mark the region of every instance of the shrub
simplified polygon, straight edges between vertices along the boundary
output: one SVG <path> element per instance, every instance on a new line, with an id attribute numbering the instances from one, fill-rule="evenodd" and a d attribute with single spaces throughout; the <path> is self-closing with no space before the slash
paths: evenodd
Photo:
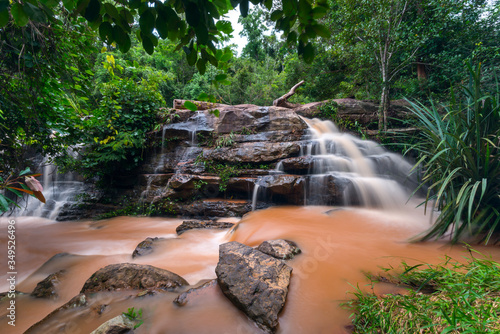
<path id="1" fill-rule="evenodd" d="M 440 213 L 434 225 L 421 239 L 438 238 L 451 231 L 451 242 L 456 242 L 467 233 L 478 236 L 486 244 L 494 233 L 500 231 L 500 153 L 499 149 L 500 121 L 500 87 L 498 83 L 494 92 L 489 94 L 481 92 L 481 67 L 473 68 L 469 66 L 470 77 L 468 87 L 463 87 L 463 95 L 460 99 L 453 95 L 450 105 L 444 107 L 444 114 L 433 104 L 429 108 L 420 103 L 411 103 L 413 112 L 417 117 L 418 126 L 421 130 L 422 140 L 412 147 L 419 152 L 421 157 L 417 165 L 422 165 L 424 171 L 421 188 L 425 183 L 429 186 L 425 202 L 426 207 L 431 203 L 435 204 Z"/>
<path id="2" fill-rule="evenodd" d="M 448 258 L 446 262 L 440 265 L 420 265 L 410 266 L 403 262 L 400 274 L 393 274 L 389 272 L 382 277 L 371 277 L 372 285 L 380 281 L 394 283 L 408 288 L 408 294 L 388 294 L 379 296 L 361 291 L 358 287 L 354 293 L 355 299 L 344 304 L 355 312 L 353 316 L 354 333 L 500 333 L 500 325 L 498 312 L 500 304 L 500 265 L 490 260 L 484 259 L 477 259 L 473 257 L 465 263 L 456 262 Z"/>

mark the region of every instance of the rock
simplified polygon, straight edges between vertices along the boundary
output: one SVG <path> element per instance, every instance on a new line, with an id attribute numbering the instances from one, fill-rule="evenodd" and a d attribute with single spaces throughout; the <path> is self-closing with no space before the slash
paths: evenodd
<path id="1" fill-rule="evenodd" d="M 288 291 L 292 269 L 282 261 L 274 258 L 250 247 L 237 242 L 231 242 L 220 245 L 219 252 L 219 261 L 216 268 L 217 282 L 226 297 L 258 325 L 261 329 L 273 334 L 278 328 L 278 315 L 284 306 Z"/>
<path id="2" fill-rule="evenodd" d="M 184 174 L 178 173 L 173 176 L 170 180 L 169 184 L 169 188 L 163 195 L 164 198 L 176 199 L 177 198 L 187 199 L 194 196 L 197 192 L 202 190 L 202 188 L 210 187 L 210 189 L 217 189 L 220 182 L 220 177 L 216 176 L 195 175 L 189 174 Z M 201 188 L 197 188 L 196 186 L 198 182 L 203 185 Z"/>
<path id="3" fill-rule="evenodd" d="M 206 217 L 210 218 L 215 217 L 240 217 L 249 212 L 252 211 L 252 202 L 248 200 L 234 200 L 215 198 L 213 199 L 200 200 L 189 204 L 181 204 L 175 203 L 175 209 L 180 215 L 190 217 Z M 259 205 L 258 210 L 263 208 L 266 206 Z"/>
<path id="4" fill-rule="evenodd" d="M 237 144 L 231 147 L 224 147 L 205 151 L 205 158 L 222 162 L 237 163 L 243 162 L 264 163 L 276 161 L 296 155 L 300 152 L 300 145 L 296 142 L 280 142 L 276 143 L 270 142 L 251 142 L 249 143 L 245 143 Z"/>
<path id="5" fill-rule="evenodd" d="M 285 203 L 297 205 L 303 205 L 304 201 L 305 182 L 303 177 L 285 174 L 279 174 L 277 175 L 271 175 L 263 177 L 258 182 L 259 186 L 265 188 L 269 199 L 274 203 Z"/>
<path id="6" fill-rule="evenodd" d="M 174 299 L 173 303 L 177 305 L 178 306 L 182 306 L 186 305 L 189 301 L 189 299 L 199 295 L 203 293 L 206 289 L 214 287 L 217 285 L 217 281 L 218 280 L 215 279 L 208 281 L 197 287 L 188 290 L 184 292 Z"/>
<path id="7" fill-rule="evenodd" d="M 65 271 L 61 270 L 57 272 L 50 275 L 40 282 L 37 285 L 30 295 L 36 298 L 40 298 L 57 299 L 58 297 L 56 287 L 60 282 L 60 278 L 64 275 Z"/>
<path id="8" fill-rule="evenodd" d="M 279 168 L 286 173 L 291 174 L 308 174 L 312 169 L 314 165 L 314 160 L 312 156 L 302 156 L 300 157 L 294 157 L 281 160 L 278 164 L 277 168 Z"/>
<path id="9" fill-rule="evenodd" d="M 378 114 L 379 104 L 376 102 L 358 100 L 350 98 L 330 100 L 337 104 L 338 108 L 337 113 L 339 117 L 345 118 L 353 122 L 357 121 L 361 125 L 366 126 L 371 123 L 376 124 L 378 121 Z M 409 103 L 404 100 L 392 100 L 390 106 L 388 116 L 392 118 L 396 118 L 402 120 L 410 118 L 410 113 L 408 109 Z M 294 112 L 302 116 L 310 118 L 317 117 L 317 115 L 320 111 L 320 107 L 329 101 L 322 101 L 320 102 L 315 102 L 300 106 L 294 109 Z"/>
<path id="10" fill-rule="evenodd" d="M 89 334 L 127 334 L 134 333 L 133 329 L 139 321 L 134 321 L 130 319 L 126 316 L 122 314 L 105 322 L 95 330 Z"/>
<path id="11" fill-rule="evenodd" d="M 258 246 L 257 249 L 258 250 L 277 259 L 286 260 L 292 259 L 293 257 L 301 252 L 300 248 L 293 242 L 288 240 L 279 239 L 273 240 L 265 241 Z"/>
<path id="12" fill-rule="evenodd" d="M 112 264 L 100 269 L 91 276 L 85 283 L 80 293 L 92 293 L 102 291 L 112 291 L 120 289 L 134 289 L 139 290 L 143 289 L 162 290 L 172 291 L 181 286 L 188 285 L 187 281 L 178 275 L 169 271 L 148 265 L 143 265 L 127 263 L 121 263 L 119 264 Z"/>
<path id="13" fill-rule="evenodd" d="M 147 255 L 152 253 L 154 249 L 154 243 L 160 240 L 164 240 L 164 238 L 155 237 L 155 238 L 148 237 L 145 240 L 138 244 L 138 245 L 133 252 L 132 257 L 133 258 L 137 257 L 138 256 L 142 256 Z"/>
<path id="14" fill-rule="evenodd" d="M 210 220 L 208 221 L 201 221 L 194 220 L 190 221 L 183 221 L 183 223 L 176 228 L 176 231 L 178 235 L 180 235 L 185 232 L 189 230 L 196 229 L 226 229 L 231 228 L 235 225 L 234 224 L 229 222 L 219 222 Z"/>

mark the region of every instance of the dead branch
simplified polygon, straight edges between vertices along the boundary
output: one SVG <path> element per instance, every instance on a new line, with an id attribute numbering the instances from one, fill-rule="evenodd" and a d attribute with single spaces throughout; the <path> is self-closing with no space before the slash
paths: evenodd
<path id="1" fill-rule="evenodd" d="M 291 88 L 290 91 L 279 98 L 273 101 L 273 106 L 289 108 L 295 108 L 299 106 L 299 104 L 294 104 L 287 101 L 287 99 L 294 95 L 297 88 L 302 85 L 306 81 L 302 80 Z"/>

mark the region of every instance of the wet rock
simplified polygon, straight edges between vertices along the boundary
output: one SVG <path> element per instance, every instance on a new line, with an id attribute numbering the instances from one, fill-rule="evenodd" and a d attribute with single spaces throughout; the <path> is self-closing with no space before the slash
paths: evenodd
<path id="1" fill-rule="evenodd" d="M 183 223 L 176 228 L 176 231 L 178 235 L 180 235 L 185 232 L 189 230 L 196 229 L 226 229 L 231 228 L 235 225 L 234 224 L 229 222 L 221 222 L 209 220 L 210 221 L 204 221 L 193 220 L 189 221 L 183 221 Z"/>
<path id="2" fill-rule="evenodd" d="M 281 160 L 278 167 L 283 171 L 290 174 L 307 174 L 312 168 L 314 159 L 310 156 L 304 156 L 300 157 L 294 157 Z"/>
<path id="3" fill-rule="evenodd" d="M 276 143 L 270 142 L 255 142 L 251 143 L 247 143 L 237 144 L 232 147 L 226 147 L 208 150 L 204 153 L 206 158 L 223 162 L 238 163 L 243 162 L 264 163 L 271 162 L 297 155 L 300 151 L 300 145 L 296 142 L 280 142 Z"/>
<path id="4" fill-rule="evenodd" d="M 217 281 L 218 280 L 215 279 L 208 281 L 197 287 L 190 289 L 185 292 L 184 292 L 174 299 L 173 303 L 177 305 L 178 306 L 182 306 L 186 305 L 189 301 L 190 299 L 203 293 L 206 289 L 214 287 L 217 285 Z"/>
<path id="5" fill-rule="evenodd" d="M 366 126 L 372 123 L 376 124 L 377 120 L 377 114 L 379 107 L 378 103 L 371 101 L 365 101 L 348 98 L 330 100 L 337 104 L 337 115 L 342 118 L 350 120 L 352 122 L 357 122 L 362 125 Z M 408 119 L 411 113 L 408 111 L 409 103 L 404 100 L 393 100 L 391 102 L 388 115 L 392 118 L 401 120 Z M 310 118 L 317 117 L 320 111 L 321 106 L 329 101 L 322 101 L 320 102 L 315 102 L 300 106 L 294 109 L 297 114 L 303 116 Z"/>
<path id="6" fill-rule="evenodd" d="M 256 180 L 258 179 L 255 177 L 234 177 L 229 179 L 227 188 L 229 192 L 233 193 L 234 192 L 238 192 L 242 193 L 251 194 L 255 185 Z"/>
<path id="7" fill-rule="evenodd" d="M 50 332 L 57 332 L 51 324 L 60 323 L 58 319 L 58 315 L 66 310 L 72 309 L 81 308 L 88 306 L 88 301 L 86 295 L 82 293 L 74 297 L 68 302 L 55 310 L 45 317 L 45 318 L 31 326 L 24 334 L 49 333 L 49 331 L 47 331 L 47 327 L 52 327 Z M 61 333 L 68 332 L 64 328 L 66 324 L 62 324 L 62 327 L 59 327 Z"/>
<path id="8" fill-rule="evenodd" d="M 285 203 L 299 205 L 303 205 L 304 199 L 305 183 L 303 178 L 295 175 L 279 174 L 277 175 L 271 175 L 261 178 L 258 183 L 261 188 L 267 192 L 267 196 L 270 201 L 277 203 Z"/>
<path id="9" fill-rule="evenodd" d="M 120 315 L 107 321 L 100 326 L 95 330 L 89 334 L 129 334 L 134 333 L 134 328 L 138 322 L 130 319 L 124 315 Z"/>
<path id="10" fill-rule="evenodd" d="M 180 215 L 190 217 L 206 217 L 210 218 L 215 217 L 240 217 L 249 212 L 252 211 L 252 203 L 248 200 L 228 200 L 215 198 L 213 199 L 209 199 L 196 201 L 189 204 L 175 204 L 175 209 Z M 266 206 L 259 205 L 258 209 L 264 208 Z"/>
<path id="11" fill-rule="evenodd" d="M 138 256 L 142 256 L 150 254 L 154 251 L 154 243 L 160 240 L 164 240 L 164 238 L 155 237 L 153 238 L 149 237 L 145 239 L 145 240 L 138 244 L 138 245 L 133 252 L 132 257 L 133 258 L 137 257 Z"/>
<path id="12" fill-rule="evenodd" d="M 143 265 L 127 263 L 113 264 L 100 269 L 91 276 L 85 283 L 80 293 L 92 293 L 102 291 L 112 291 L 122 289 L 134 289 L 138 290 L 142 289 L 161 290 L 174 290 L 181 286 L 188 285 L 188 282 L 180 276 L 167 270 L 162 269 L 147 265 Z"/>
<path id="13" fill-rule="evenodd" d="M 169 184 L 169 188 L 163 195 L 164 198 L 176 199 L 177 198 L 188 199 L 194 196 L 197 192 L 209 187 L 217 189 L 220 182 L 220 177 L 216 176 L 195 175 L 187 174 L 175 174 L 171 179 Z M 203 187 L 197 188 L 197 183 L 201 184 Z"/>
<path id="14" fill-rule="evenodd" d="M 278 240 L 273 240 L 265 241 L 258 246 L 257 250 L 258 250 L 277 259 L 286 260 L 292 259 L 297 254 L 301 253 L 301 249 L 292 241 L 280 239 L 276 239 Z"/>
<path id="15" fill-rule="evenodd" d="M 61 277 L 63 276 L 65 272 L 63 269 L 57 272 L 50 275 L 40 282 L 37 285 L 31 294 L 32 297 L 38 298 L 57 299 L 58 297 L 57 291 L 57 287 L 60 282 Z"/>
<path id="16" fill-rule="evenodd" d="M 231 242 L 220 245 L 219 252 L 219 261 L 216 268 L 217 282 L 226 297 L 258 325 L 261 329 L 273 334 L 278 328 L 278 315 L 284 306 L 288 291 L 292 269 L 282 261 L 274 258 L 250 247 L 237 242 Z"/>

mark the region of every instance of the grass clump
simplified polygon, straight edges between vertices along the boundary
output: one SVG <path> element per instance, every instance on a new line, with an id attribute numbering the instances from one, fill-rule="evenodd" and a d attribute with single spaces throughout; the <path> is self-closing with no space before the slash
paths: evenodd
<path id="1" fill-rule="evenodd" d="M 389 294 L 381 296 L 361 291 L 358 287 L 353 293 L 356 298 L 344 304 L 349 308 L 355 311 L 351 317 L 353 318 L 354 333 L 500 333 L 500 265 L 492 260 L 469 258 L 466 263 L 461 263 L 448 258 L 442 265 L 422 265 L 410 266 L 403 262 L 400 273 L 384 277 L 371 277 L 372 284 L 381 281 L 388 281 L 405 286 L 409 288 L 408 294 Z"/>
<path id="2" fill-rule="evenodd" d="M 496 88 L 489 92 L 483 92 L 481 85 L 481 67 L 473 68 L 469 66 L 470 77 L 468 86 L 464 88 L 460 97 L 453 97 L 450 104 L 440 109 L 434 105 L 427 107 L 422 104 L 412 103 L 412 111 L 416 116 L 422 139 L 412 147 L 421 157 L 418 164 L 422 166 L 424 173 L 421 186 L 429 185 L 425 205 L 435 206 L 441 212 L 432 228 L 423 236 L 422 241 L 450 234 L 452 242 L 456 242 L 466 236 L 474 235 L 487 244 L 491 236 L 500 232 L 500 87 L 497 82 Z"/>

